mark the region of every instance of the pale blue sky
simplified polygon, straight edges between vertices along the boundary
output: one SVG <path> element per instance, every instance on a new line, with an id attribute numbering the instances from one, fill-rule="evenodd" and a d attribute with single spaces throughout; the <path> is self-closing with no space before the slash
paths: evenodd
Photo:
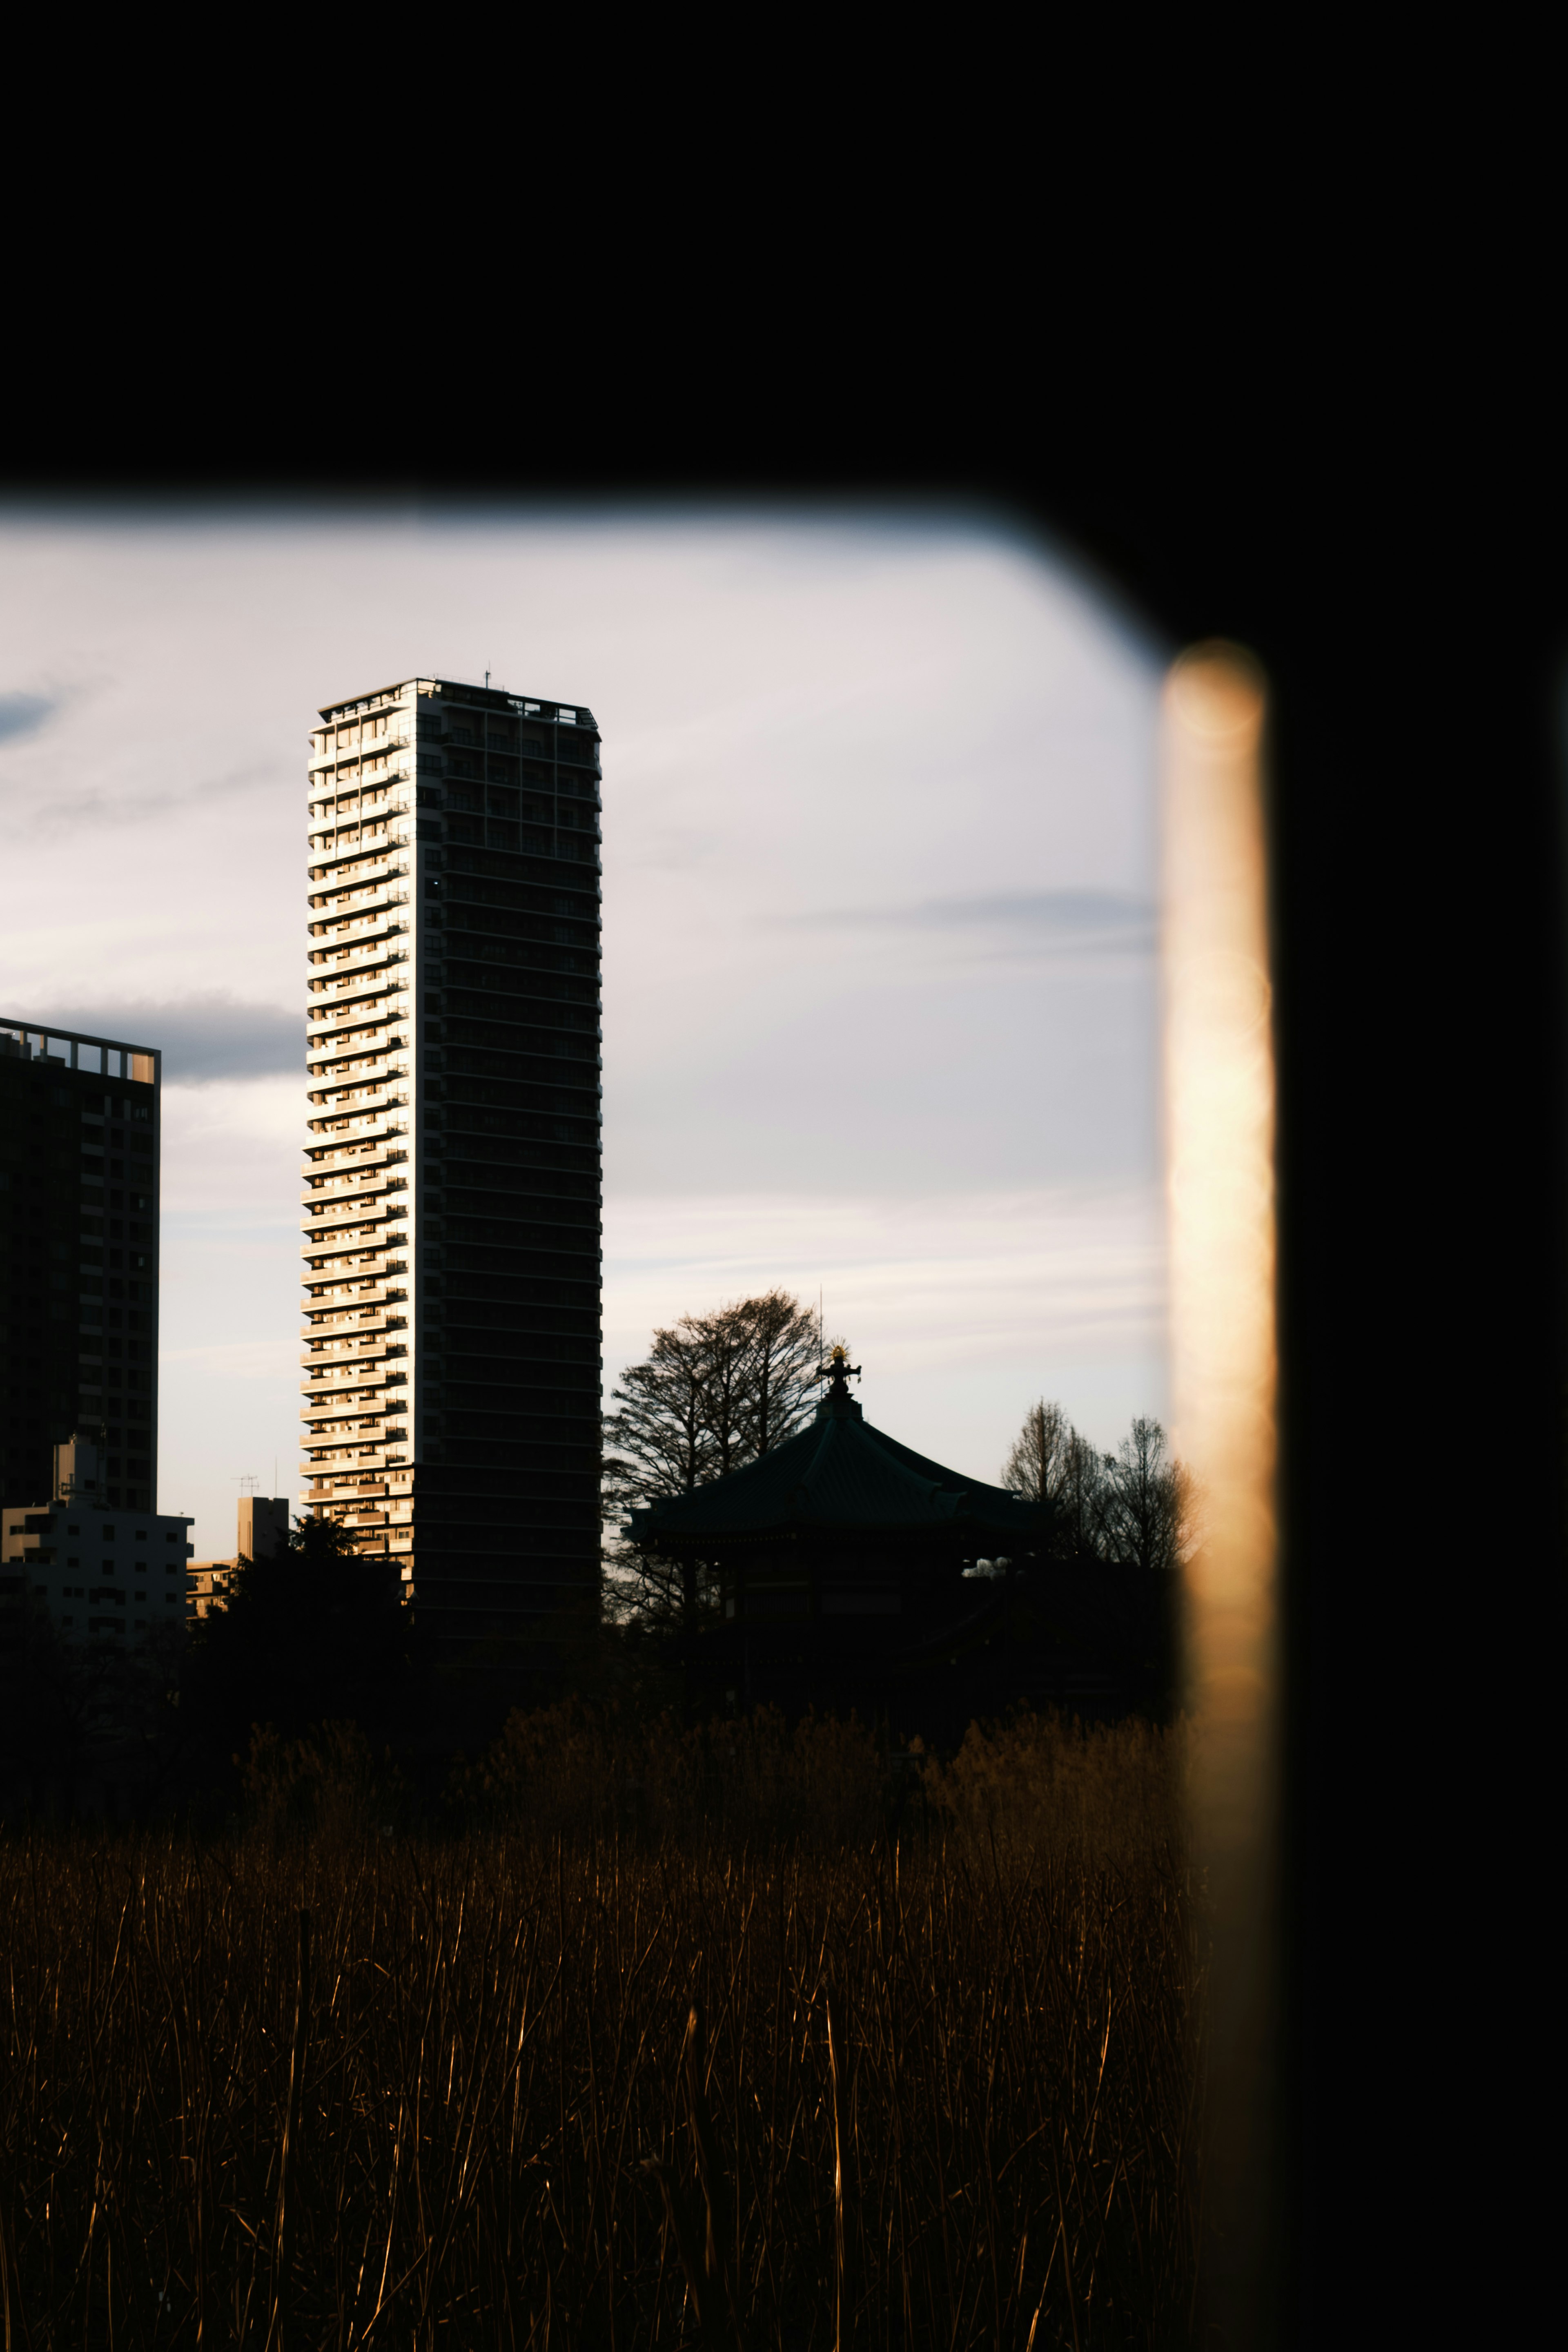
<path id="1" fill-rule="evenodd" d="M 200 1553 L 230 1549 L 240 1476 L 297 1495 L 298 1164 L 303 1121 L 305 736 L 318 704 L 418 672 L 478 679 L 591 705 L 604 734 L 606 1378 L 642 1351 L 653 1323 L 776 1279 L 815 1296 L 864 1364 L 867 1412 L 919 1449 L 991 1477 L 1028 1402 L 1044 1392 L 1109 1445 L 1135 1412 L 1166 1409 L 1153 913 L 1156 653 L 1040 551 L 995 521 L 950 516 L 247 512 L 106 515 L 32 509 L 0 513 L 0 790 L 8 853 L 0 1009 L 141 1034 L 166 1046 L 162 1507 L 193 1509 Z"/>

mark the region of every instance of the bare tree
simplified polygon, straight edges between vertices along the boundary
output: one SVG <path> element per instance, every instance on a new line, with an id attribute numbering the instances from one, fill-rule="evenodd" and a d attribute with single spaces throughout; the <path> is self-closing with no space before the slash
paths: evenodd
<path id="1" fill-rule="evenodd" d="M 709 1338 L 698 1318 L 685 1318 L 673 1328 L 655 1330 L 651 1357 L 628 1370 L 611 1394 L 621 1409 L 607 1418 L 603 1431 L 606 1496 L 616 1507 L 688 1491 L 715 1474 L 716 1450 L 710 1425 L 708 1392 L 712 1370 Z"/>
<path id="2" fill-rule="evenodd" d="M 1050 1547 L 1061 1557 L 1123 1561 L 1148 1570 L 1175 1568 L 1190 1549 L 1196 1491 L 1190 1473 L 1171 1456 L 1165 1431 L 1157 1421 L 1140 1416 L 1115 1454 L 1101 1454 L 1073 1426 L 1061 1405 L 1041 1401 L 1030 1408 L 1002 1471 L 1002 1484 L 1029 1499 L 1056 1506 L 1058 1531 Z"/>
<path id="3" fill-rule="evenodd" d="M 1067 1452 L 1077 1433 L 1060 1404 L 1040 1401 L 1030 1408 L 1002 1470 L 1002 1485 L 1031 1502 L 1057 1503 L 1062 1491 Z"/>
<path id="4" fill-rule="evenodd" d="M 730 1305 L 705 1317 L 683 1318 L 682 1328 L 690 1332 L 706 1367 L 702 1396 L 703 1419 L 711 1455 L 710 1476 L 723 1477 L 750 1456 L 753 1414 L 747 1336 L 742 1310 Z"/>
<path id="5" fill-rule="evenodd" d="M 1100 1455 L 1075 1429 L 1060 1404 L 1040 1401 L 1030 1409 L 1002 1470 L 1002 1484 L 1030 1500 L 1055 1507 L 1055 1531 L 1048 1540 L 1050 1551 L 1060 1557 L 1094 1557 L 1100 1553 L 1104 1521 L 1105 1475 Z"/>
<path id="6" fill-rule="evenodd" d="M 1107 1531 L 1112 1556 L 1145 1570 L 1173 1571 L 1180 1565 L 1189 1547 L 1196 1491 L 1191 1474 L 1170 1454 L 1166 1434 L 1158 1421 L 1141 1417 L 1134 1420 L 1130 1435 L 1106 1461 Z"/>
<path id="7" fill-rule="evenodd" d="M 793 1296 L 776 1288 L 731 1310 L 744 1323 L 753 1456 L 760 1456 L 794 1433 L 810 1413 L 822 1354 L 816 1318 Z"/>
<path id="8" fill-rule="evenodd" d="M 1066 1449 L 1060 1504 L 1064 1538 L 1063 1549 L 1072 1557 L 1084 1559 L 1107 1557 L 1109 1498 L 1106 1468 L 1109 1457 L 1103 1457 L 1087 1439 L 1074 1430 Z"/>
<path id="9" fill-rule="evenodd" d="M 650 1359 L 628 1370 L 611 1395 L 619 1409 L 605 1421 L 601 1494 L 611 1579 L 635 1592 L 635 1605 L 656 1620 L 692 1628 L 704 1619 L 714 1598 L 703 1571 L 695 1563 L 663 1560 L 640 1546 L 621 1547 L 617 1533 L 632 1509 L 661 1496 L 678 1495 L 736 1470 L 791 1435 L 806 1415 L 820 1359 L 814 1318 L 794 1297 L 777 1289 L 655 1331 Z"/>
<path id="10" fill-rule="evenodd" d="M 628 1554 L 620 1542 L 620 1529 L 632 1508 L 660 1496 L 680 1495 L 716 1474 L 716 1452 L 710 1425 L 709 1389 L 712 1371 L 710 1339 L 701 1319 L 687 1317 L 673 1328 L 655 1330 L 651 1357 L 625 1371 L 611 1396 L 620 1408 L 604 1422 L 601 1508 L 608 1541 L 606 1564 L 612 1586 L 631 1580 L 637 1601 L 657 1621 L 694 1627 L 703 1612 L 704 1591 L 693 1563 L 662 1559 L 640 1548 Z"/>

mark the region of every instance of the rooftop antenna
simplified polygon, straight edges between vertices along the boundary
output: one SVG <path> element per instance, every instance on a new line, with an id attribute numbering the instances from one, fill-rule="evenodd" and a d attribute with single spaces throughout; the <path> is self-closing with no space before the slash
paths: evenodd
<path id="1" fill-rule="evenodd" d="M 487 668 L 485 673 L 485 684 L 487 690 L 490 684 L 491 671 Z"/>

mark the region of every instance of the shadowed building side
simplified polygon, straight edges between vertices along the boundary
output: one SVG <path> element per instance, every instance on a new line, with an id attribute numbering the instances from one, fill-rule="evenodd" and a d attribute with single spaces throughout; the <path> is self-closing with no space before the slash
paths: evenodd
<path id="1" fill-rule="evenodd" d="M 0 1504 L 43 1507 L 54 1490 L 54 1450 L 81 1431 L 99 1444 L 97 1501 L 109 1508 L 147 1514 L 157 1501 L 159 1221 L 162 1056 L 157 1050 L 19 1020 L 0 1019 Z"/>

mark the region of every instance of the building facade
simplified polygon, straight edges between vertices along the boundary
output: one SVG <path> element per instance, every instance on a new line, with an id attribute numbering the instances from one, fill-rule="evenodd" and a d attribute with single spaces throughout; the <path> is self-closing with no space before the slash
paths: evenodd
<path id="1" fill-rule="evenodd" d="M 237 1503 L 236 1553 L 228 1559 L 191 1562 L 186 1581 L 188 1615 L 199 1619 L 225 1605 L 232 1593 L 240 1559 L 253 1562 L 272 1559 L 286 1547 L 289 1532 L 290 1513 L 287 1498 L 242 1495 Z"/>
<path id="2" fill-rule="evenodd" d="M 598 730 L 587 709 L 447 680 L 417 677 L 323 709 L 310 740 L 308 1125 L 304 1164 L 304 1499 L 398 1561 L 406 1594 L 448 1658 L 481 1660 L 531 1652 L 597 1584 L 601 1297 L 600 758 Z"/>
<path id="3" fill-rule="evenodd" d="M 72 1643 L 108 1642 L 116 1648 L 139 1647 L 155 1634 L 182 1635 L 185 1625 L 189 1517 L 109 1504 L 108 1458 L 91 1437 L 79 1433 L 56 1447 L 52 1500 L 0 1508 L 0 1608 L 12 1620 L 26 1609 L 43 1611 L 62 1638 Z"/>
<path id="4" fill-rule="evenodd" d="M 102 1486 L 96 1499 L 110 1511 L 150 1512 L 157 1500 L 159 1212 L 162 1064 L 158 1050 L 18 1020 L 0 1019 L 0 1265 L 7 1276 L 0 1311 L 0 1503 L 31 1507 L 53 1492 L 53 1449 L 79 1429 L 100 1444 Z"/>

